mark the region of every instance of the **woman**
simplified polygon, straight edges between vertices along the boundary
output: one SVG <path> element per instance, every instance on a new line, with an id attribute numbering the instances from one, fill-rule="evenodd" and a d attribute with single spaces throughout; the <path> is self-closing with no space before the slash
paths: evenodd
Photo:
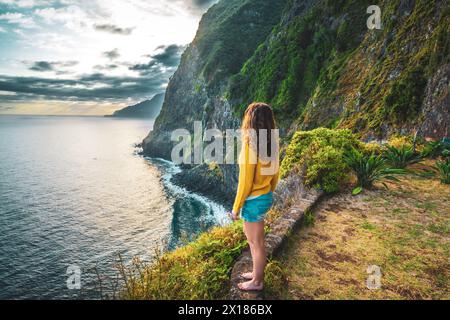
<path id="1" fill-rule="evenodd" d="M 252 103 L 247 109 L 244 116 L 242 127 L 243 138 L 241 153 L 239 159 L 239 183 L 232 213 L 233 220 L 238 220 L 240 213 L 244 221 L 244 231 L 250 247 L 253 264 L 253 271 L 241 275 L 247 281 L 239 284 L 240 289 L 246 291 L 259 291 L 263 289 L 264 271 L 266 263 L 266 256 L 264 240 L 264 219 L 266 214 L 270 209 L 273 203 L 273 193 L 278 181 L 278 137 L 273 112 L 270 106 L 264 103 Z"/>

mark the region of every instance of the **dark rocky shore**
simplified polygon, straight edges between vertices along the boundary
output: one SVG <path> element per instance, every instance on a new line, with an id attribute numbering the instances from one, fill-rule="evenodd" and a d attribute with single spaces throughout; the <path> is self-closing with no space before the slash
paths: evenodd
<path id="1" fill-rule="evenodd" d="M 228 188 L 224 182 L 224 178 L 220 168 L 211 169 L 208 165 L 203 164 L 196 166 L 184 166 L 182 171 L 172 177 L 171 181 L 177 185 L 181 186 L 191 191 L 202 195 L 214 201 L 223 205 L 227 208 L 231 208 L 234 198 L 235 188 Z"/>

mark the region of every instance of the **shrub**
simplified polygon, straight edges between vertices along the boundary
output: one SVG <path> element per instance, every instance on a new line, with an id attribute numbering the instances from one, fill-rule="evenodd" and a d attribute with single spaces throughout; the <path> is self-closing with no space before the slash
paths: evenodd
<path id="1" fill-rule="evenodd" d="M 445 159 L 447 160 L 437 161 L 436 164 L 435 168 L 438 173 L 440 177 L 441 182 L 445 184 L 450 184 L 450 158 Z"/>
<path id="2" fill-rule="evenodd" d="M 369 142 L 363 145 L 364 152 L 367 154 L 374 154 L 378 155 L 382 154 L 383 150 L 383 146 L 376 142 L 372 141 L 373 142 Z"/>
<path id="3" fill-rule="evenodd" d="M 412 147 L 403 146 L 399 148 L 393 146 L 387 145 L 384 153 L 384 157 L 389 164 L 393 167 L 402 169 L 407 167 L 408 165 L 421 162 L 423 158 L 418 154 L 413 151 Z"/>
<path id="4" fill-rule="evenodd" d="M 319 128 L 311 131 L 300 131 L 295 133 L 289 146 L 288 147 L 280 169 L 281 177 L 285 177 L 293 171 L 297 171 L 303 176 L 305 185 L 312 187 L 320 187 L 326 192 L 334 192 L 339 191 L 340 187 L 348 180 L 348 167 L 343 160 L 343 153 L 347 150 L 354 148 L 360 149 L 362 145 L 354 135 L 348 130 L 335 130 L 323 128 Z"/>
<path id="5" fill-rule="evenodd" d="M 186 299 L 225 299 L 228 293 L 230 272 L 236 259 L 241 253 L 246 244 L 245 237 L 242 231 L 242 222 L 237 222 L 225 227 L 217 227 L 208 232 L 201 235 L 197 240 L 175 250 L 156 257 L 155 261 L 149 265 L 134 263 L 126 267 L 122 262 L 119 266 L 121 278 L 125 285 L 120 298 L 136 300 L 143 299 L 147 300 Z"/>
<path id="6" fill-rule="evenodd" d="M 353 170 L 357 177 L 357 187 L 353 190 L 353 194 L 358 194 L 365 188 L 371 188 L 374 182 L 383 180 L 384 179 L 397 181 L 396 175 L 406 173 L 403 169 L 388 168 L 385 160 L 379 155 L 372 154 L 368 155 L 361 152 L 355 149 L 353 149 L 344 153 L 344 162 Z"/>
<path id="7" fill-rule="evenodd" d="M 398 148 L 407 147 L 411 147 L 413 146 L 413 142 L 411 138 L 407 136 L 403 136 L 397 135 L 396 136 L 392 136 L 388 141 L 388 145 Z"/>
<path id="8" fill-rule="evenodd" d="M 282 292 L 284 292 L 287 284 L 287 275 L 283 265 L 276 261 L 271 260 L 268 263 L 265 270 L 265 293 L 268 298 L 279 297 Z"/>
<path id="9" fill-rule="evenodd" d="M 217 163 L 218 162 L 213 161 L 209 163 L 208 162 L 208 167 L 209 171 L 217 177 L 221 179 L 223 179 L 223 172 L 220 167 Z"/>
<path id="10" fill-rule="evenodd" d="M 441 140 L 439 141 L 432 141 L 427 143 L 424 147 L 421 153 L 422 158 L 423 157 L 432 158 L 434 159 L 438 157 L 443 155 L 446 151 L 450 150 L 450 144 L 447 142 Z"/>

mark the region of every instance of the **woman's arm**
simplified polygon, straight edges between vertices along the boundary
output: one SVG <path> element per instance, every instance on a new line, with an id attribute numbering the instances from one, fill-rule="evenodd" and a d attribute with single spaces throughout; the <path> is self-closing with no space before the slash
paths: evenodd
<path id="1" fill-rule="evenodd" d="M 250 156 L 250 149 L 249 144 L 245 144 L 243 152 L 245 157 L 243 163 L 240 163 L 239 168 L 239 180 L 237 192 L 235 200 L 233 207 L 233 213 L 237 215 L 242 207 L 245 201 L 250 194 L 252 190 L 256 167 L 256 163 L 251 165 Z"/>

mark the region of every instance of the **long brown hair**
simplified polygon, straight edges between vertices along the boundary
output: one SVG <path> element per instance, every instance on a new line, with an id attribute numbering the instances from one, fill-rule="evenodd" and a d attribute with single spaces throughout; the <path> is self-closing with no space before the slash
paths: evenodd
<path id="1" fill-rule="evenodd" d="M 276 142 L 272 139 L 271 129 L 272 130 L 276 129 L 276 124 L 274 114 L 271 106 L 265 103 L 259 102 L 255 102 L 250 104 L 246 110 L 244 116 L 241 129 L 243 130 L 244 138 L 245 143 L 248 143 L 250 138 L 248 134 L 249 129 L 252 129 L 256 131 L 256 150 L 259 158 L 259 148 L 260 130 L 263 129 L 267 130 L 267 155 L 271 158 L 272 144 Z"/>

